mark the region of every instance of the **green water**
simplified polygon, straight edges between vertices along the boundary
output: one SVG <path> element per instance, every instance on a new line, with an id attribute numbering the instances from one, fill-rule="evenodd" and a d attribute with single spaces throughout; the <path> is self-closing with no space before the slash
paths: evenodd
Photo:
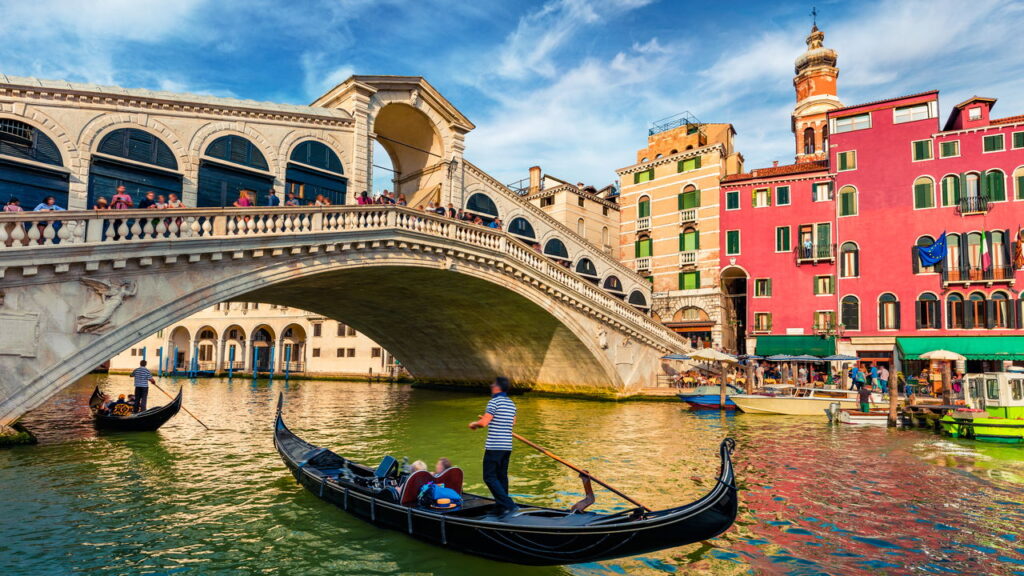
<path id="1" fill-rule="evenodd" d="M 23 419 L 40 437 L 41 445 L 0 451 L 0 574 L 279 574 L 283 575 L 410 574 L 538 575 L 543 574 L 905 574 L 909 573 L 1024 574 L 1024 450 L 949 440 L 926 432 L 827 426 L 824 417 L 780 417 L 687 412 L 677 403 L 612 403 L 520 396 L 517 431 L 583 466 L 653 508 L 690 502 L 712 486 L 718 466 L 717 445 L 727 434 L 739 442 L 735 458 L 741 486 L 741 514 L 734 529 L 710 542 L 604 563 L 540 569 L 506 565 L 450 552 L 358 521 L 302 490 L 284 468 L 271 443 L 273 404 L 279 391 L 285 392 L 285 418 L 291 428 L 309 440 L 374 465 L 384 453 L 432 462 L 444 455 L 467 471 L 467 490 L 486 493 L 479 468 L 485 432 L 468 430 L 466 424 L 482 412 L 487 396 L 368 384 L 234 380 L 160 381 L 169 392 L 184 386 L 185 405 L 214 429 L 208 432 L 182 411 L 157 433 L 97 434 L 91 426 L 85 403 L 97 379 L 110 391 L 128 391 L 127 377 L 87 377 Z M 566 507 L 580 497 L 579 479 L 556 463 L 519 444 L 510 467 L 514 497 L 526 502 Z M 607 492 L 599 492 L 595 509 L 611 511 L 623 506 Z M 163 402 L 154 389 L 150 404 Z"/>

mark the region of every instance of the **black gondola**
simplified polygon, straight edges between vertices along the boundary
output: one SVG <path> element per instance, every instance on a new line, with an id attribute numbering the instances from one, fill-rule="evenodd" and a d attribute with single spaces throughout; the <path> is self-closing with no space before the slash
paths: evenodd
<path id="1" fill-rule="evenodd" d="M 292 433 L 283 422 L 279 400 L 275 430 L 275 445 L 284 462 L 300 484 L 322 499 L 376 526 L 398 530 L 430 543 L 462 552 L 501 561 L 527 565 L 558 565 L 598 561 L 645 553 L 707 540 L 724 532 L 732 525 L 737 514 L 738 496 L 730 455 L 736 443 L 730 438 L 720 445 L 721 471 L 713 489 L 701 499 L 687 505 L 659 511 L 649 511 L 637 508 L 613 514 L 579 513 L 540 507 L 524 507 L 512 515 L 497 516 L 493 499 L 463 493 L 463 505 L 459 509 L 442 511 L 418 505 L 416 501 L 417 486 L 410 492 L 411 476 L 403 485 L 396 481 L 394 459 L 387 456 L 376 471 L 304 441 Z M 454 468 L 444 473 L 459 472 L 448 479 L 448 486 L 461 492 L 461 470 Z"/>
<path id="2" fill-rule="evenodd" d="M 103 395 L 97 386 L 89 402 L 90 409 L 92 410 L 95 424 L 98 429 L 114 431 L 155 431 L 180 411 L 182 400 L 182 389 L 170 403 L 128 416 L 122 417 L 100 414 L 97 409 L 102 401 Z"/>

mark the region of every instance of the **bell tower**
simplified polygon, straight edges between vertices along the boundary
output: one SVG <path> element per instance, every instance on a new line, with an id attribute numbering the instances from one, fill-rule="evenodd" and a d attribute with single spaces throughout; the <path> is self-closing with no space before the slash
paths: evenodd
<path id="1" fill-rule="evenodd" d="M 795 60 L 795 75 L 793 80 L 796 96 L 796 103 L 792 116 L 792 130 L 795 137 L 796 163 L 827 159 L 828 130 L 826 112 L 843 107 L 837 96 L 837 80 L 839 74 L 836 51 L 823 46 L 825 35 L 816 25 L 816 21 L 806 39 L 807 50 Z M 812 15 L 816 17 L 816 11 L 812 11 Z"/>

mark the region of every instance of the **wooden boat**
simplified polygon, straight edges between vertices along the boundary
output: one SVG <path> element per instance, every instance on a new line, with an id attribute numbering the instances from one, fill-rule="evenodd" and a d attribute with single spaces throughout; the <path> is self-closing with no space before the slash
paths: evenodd
<path id="1" fill-rule="evenodd" d="M 176 397 L 168 404 L 124 417 L 100 414 L 97 410 L 102 402 L 103 395 L 97 386 L 88 402 L 93 414 L 95 424 L 98 429 L 113 431 L 155 431 L 180 411 L 182 400 L 182 391 L 180 388 Z"/>
<path id="2" fill-rule="evenodd" d="M 992 372 L 994 373 L 968 374 L 965 379 L 966 384 L 964 391 L 966 406 L 949 412 L 939 420 L 944 432 L 952 437 L 974 439 L 987 442 L 1014 443 L 1024 443 L 1024 373 L 1016 372 Z"/>
<path id="3" fill-rule="evenodd" d="M 856 390 L 847 390 L 799 387 L 790 395 L 771 396 L 759 395 L 732 395 L 731 398 L 740 410 L 747 413 L 795 415 L 819 415 L 833 403 L 839 403 L 841 409 L 860 409 Z M 871 398 L 872 408 L 878 408 L 885 407 L 880 394 L 872 392 Z"/>
<path id="4" fill-rule="evenodd" d="M 888 409 L 878 408 L 874 408 L 869 412 L 863 412 L 859 410 L 839 408 L 838 403 L 833 403 L 829 408 L 825 409 L 825 413 L 831 424 L 883 425 L 887 425 L 888 421 Z"/>
<path id="5" fill-rule="evenodd" d="M 737 514 L 738 495 L 730 456 L 735 444 L 731 438 L 723 441 L 720 448 L 721 466 L 719 477 L 710 492 L 695 502 L 667 510 L 653 511 L 637 508 L 611 514 L 580 513 L 526 505 L 513 514 L 497 515 L 493 499 L 465 493 L 462 506 L 453 510 L 440 510 L 417 505 L 418 488 L 428 481 L 434 481 L 461 492 L 462 471 L 454 467 L 438 478 L 425 471 L 416 472 L 402 482 L 396 475 L 393 457 L 387 456 L 376 471 L 300 439 L 287 428 L 281 416 L 280 399 L 273 440 L 282 460 L 300 484 L 320 498 L 376 526 L 396 530 L 435 545 L 500 561 L 528 565 L 556 565 L 598 561 L 650 552 L 706 540 L 721 534 L 733 524 Z"/>
<path id="6" fill-rule="evenodd" d="M 708 386 L 700 386 L 677 395 L 682 401 L 687 403 L 691 408 L 700 409 L 721 409 L 720 402 L 720 386 L 706 385 Z M 742 392 L 733 386 L 728 386 L 725 405 L 725 409 L 735 409 L 736 405 L 731 399 L 731 395 Z"/>

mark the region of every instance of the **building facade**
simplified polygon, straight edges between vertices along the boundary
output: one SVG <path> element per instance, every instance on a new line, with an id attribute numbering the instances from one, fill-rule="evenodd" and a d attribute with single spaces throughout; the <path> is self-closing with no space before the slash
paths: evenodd
<path id="1" fill-rule="evenodd" d="M 730 345 L 721 325 L 728 322 L 719 281 L 719 182 L 724 176 L 742 171 L 742 157 L 733 148 L 735 132 L 730 124 L 702 124 L 687 113 L 656 123 L 649 132 L 647 147 L 638 151 L 636 164 L 617 170 L 621 183 L 620 204 L 619 258 L 652 282 L 654 291 L 652 307 L 658 319 L 689 340 L 693 346 Z"/>
<path id="2" fill-rule="evenodd" d="M 618 196 L 617 191 L 613 186 L 607 186 L 599 190 L 581 183 L 573 184 L 542 172 L 538 165 L 530 168 L 529 186 L 521 190 L 525 200 L 538 207 L 605 253 L 618 258 L 617 242 L 620 222 L 619 206 L 616 201 Z M 592 264 L 576 262 L 577 271 L 590 277 L 597 276 Z"/>
<path id="3" fill-rule="evenodd" d="M 351 377 L 396 376 L 400 366 L 390 354 L 374 341 L 347 325 L 320 315 L 293 308 L 271 304 L 248 302 L 224 302 L 199 312 L 144 339 L 110 360 L 110 370 L 127 371 L 137 367 L 141 359 L 146 358 L 154 372 L 183 373 L 196 372 L 213 375 L 223 375 L 229 372 L 252 373 L 254 369 L 263 374 L 288 372 L 306 376 Z"/>

